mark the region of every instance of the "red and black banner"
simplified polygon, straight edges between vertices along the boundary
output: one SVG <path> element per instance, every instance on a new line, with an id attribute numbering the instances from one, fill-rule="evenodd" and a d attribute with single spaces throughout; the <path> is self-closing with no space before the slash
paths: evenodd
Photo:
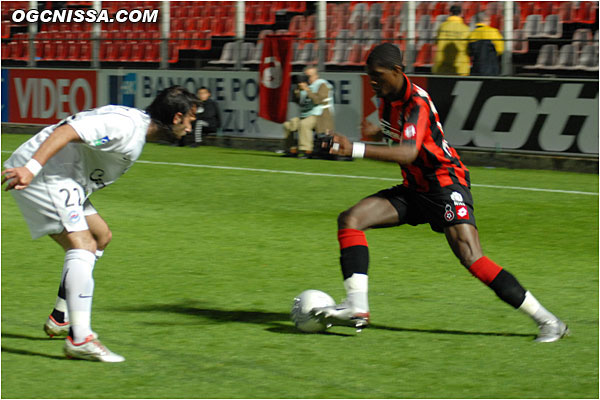
<path id="1" fill-rule="evenodd" d="M 295 36 L 291 35 L 267 35 L 264 39 L 263 50 L 259 72 L 260 89 L 259 94 L 259 117 L 275 122 L 282 123 L 286 120 L 288 101 L 288 96 L 291 83 L 291 63 L 293 56 L 293 51 L 292 42 Z"/>

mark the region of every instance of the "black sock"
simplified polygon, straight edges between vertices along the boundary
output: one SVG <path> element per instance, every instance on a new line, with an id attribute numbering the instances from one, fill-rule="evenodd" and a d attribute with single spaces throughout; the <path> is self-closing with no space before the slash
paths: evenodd
<path id="1" fill-rule="evenodd" d="M 489 286 L 497 295 L 501 299 L 515 308 L 519 308 L 525 298 L 526 291 L 512 274 L 511 274 L 504 269 L 503 268 L 489 285 Z"/>

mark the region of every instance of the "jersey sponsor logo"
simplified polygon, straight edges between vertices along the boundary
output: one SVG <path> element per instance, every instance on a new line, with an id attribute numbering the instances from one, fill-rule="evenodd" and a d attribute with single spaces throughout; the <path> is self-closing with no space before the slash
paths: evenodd
<path id="1" fill-rule="evenodd" d="M 100 146 L 106 143 L 110 142 L 110 138 L 107 136 L 106 136 L 102 138 L 94 141 L 93 144 L 95 146 Z"/>
<path id="2" fill-rule="evenodd" d="M 463 219 L 469 219 L 469 216 L 467 207 L 464 205 L 458 205 L 460 206 L 456 206 L 456 209 L 457 219 L 465 220 Z"/>
<path id="3" fill-rule="evenodd" d="M 79 212 L 74 210 L 73 210 L 69 212 L 68 217 L 70 222 L 74 224 L 78 222 L 79 222 L 80 218 L 81 218 Z"/>
<path id="4" fill-rule="evenodd" d="M 408 140 L 410 140 L 416 136 L 416 128 L 414 124 L 410 123 L 408 124 L 406 124 L 404 128 L 404 138 Z"/>
<path id="5" fill-rule="evenodd" d="M 445 209 L 444 216 L 445 220 L 449 222 L 453 220 L 454 220 L 455 216 L 454 212 L 452 211 L 452 207 L 450 204 L 446 204 Z"/>

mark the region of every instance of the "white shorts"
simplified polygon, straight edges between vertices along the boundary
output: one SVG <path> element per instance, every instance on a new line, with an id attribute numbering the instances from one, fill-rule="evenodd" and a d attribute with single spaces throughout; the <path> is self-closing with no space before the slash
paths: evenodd
<path id="1" fill-rule="evenodd" d="M 40 175 L 24 190 L 10 190 L 17 203 L 26 221 L 33 239 L 47 235 L 60 233 L 64 230 L 70 232 L 89 230 L 85 216 L 98 213 L 89 200 L 85 198 L 85 190 L 73 179 L 63 177 L 57 178 Z"/>

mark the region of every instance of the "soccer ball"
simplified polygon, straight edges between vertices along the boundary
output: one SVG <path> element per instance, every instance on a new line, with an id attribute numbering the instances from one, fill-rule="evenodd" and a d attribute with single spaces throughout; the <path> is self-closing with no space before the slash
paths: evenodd
<path id="1" fill-rule="evenodd" d="M 294 302 L 291 312 L 291 318 L 297 328 L 301 331 L 308 333 L 312 333 L 321 332 L 327 329 L 327 326 L 318 319 L 311 315 L 310 312 L 313 308 L 318 307 L 334 306 L 336 304 L 333 298 L 326 293 L 318 290 L 305 290 L 294 298 Z"/>

